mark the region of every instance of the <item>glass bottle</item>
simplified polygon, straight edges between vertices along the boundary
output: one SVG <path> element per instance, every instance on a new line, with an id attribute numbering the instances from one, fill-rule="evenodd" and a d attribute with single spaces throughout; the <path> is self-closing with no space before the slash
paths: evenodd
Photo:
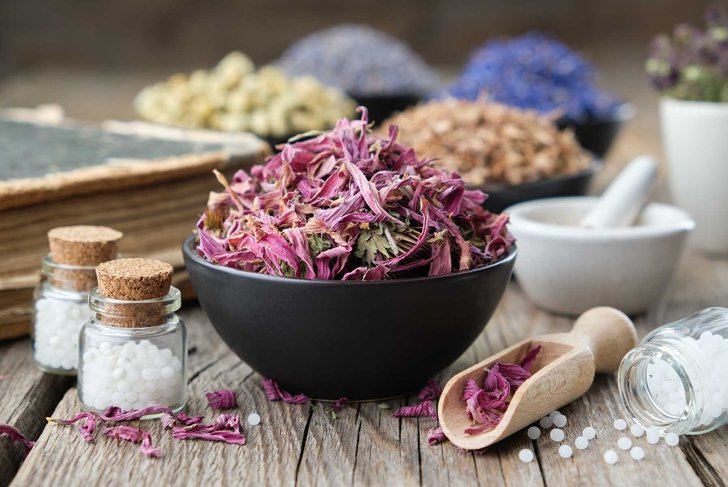
<path id="1" fill-rule="evenodd" d="M 646 428 L 656 427 L 662 432 L 673 432 L 677 434 L 702 434 L 728 423 L 728 336 L 728 308 L 709 308 L 658 328 L 647 335 L 640 344 L 623 358 L 618 373 L 619 392 L 622 401 L 632 419 Z"/>
<path id="2" fill-rule="evenodd" d="M 82 325 L 92 314 L 88 307 L 88 292 L 95 287 L 97 282 L 94 266 L 78 266 L 55 263 L 49 254 L 42 261 L 41 279 L 34 292 L 34 297 L 31 321 L 32 346 L 34 363 L 43 371 L 57 374 L 76 375 L 78 359 L 78 338 Z"/>
<path id="3" fill-rule="evenodd" d="M 82 327 L 80 339 L 78 385 L 79 400 L 86 409 L 101 411 L 112 405 L 128 410 L 137 409 L 160 404 L 165 405 L 174 411 L 180 411 L 186 402 L 186 388 L 187 334 L 185 324 L 175 313 L 181 306 L 181 295 L 178 289 L 171 287 L 165 296 L 155 299 L 127 301 L 107 298 L 96 289 L 89 294 L 89 305 L 94 314 Z"/>

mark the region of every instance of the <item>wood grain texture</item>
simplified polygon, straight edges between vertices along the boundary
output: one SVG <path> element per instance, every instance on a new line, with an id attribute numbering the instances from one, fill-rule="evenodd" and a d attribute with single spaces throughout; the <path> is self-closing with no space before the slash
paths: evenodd
<path id="1" fill-rule="evenodd" d="M 378 403 L 351 404 L 332 417 L 327 404 L 319 403 L 310 407 L 267 402 L 259 383 L 259 376 L 230 352 L 217 336 L 199 308 L 192 306 L 183 311 L 190 330 L 190 412 L 211 414 L 202 393 L 226 386 L 238 391 L 239 413 L 243 419 L 255 410 L 264 420 L 257 428 L 242 424 L 249 443 L 243 446 L 172 440 L 157 422 L 142 422 L 142 427 L 149 428 L 166 455 L 160 461 L 143 457 L 135 446 L 99 439 L 95 445 L 85 444 L 73 428 L 47 425 L 36 447 L 20 469 L 12 485 L 147 485 L 253 484 L 258 485 L 484 485 L 522 486 L 527 485 L 644 485 L 679 486 L 724 485 L 728 476 L 728 463 L 723 452 L 728 439 L 725 429 L 697 437 L 682 437 L 680 446 L 649 445 L 644 437 L 632 441 L 645 449 L 646 458 L 639 463 L 615 446 L 618 438 L 624 434 L 611 427 L 613 419 L 623 416 L 614 375 L 599 375 L 589 392 L 561 410 L 567 417 L 566 440 L 570 445 L 586 426 L 597 427 L 597 437 L 586 451 L 575 450 L 569 461 L 558 456 L 558 445 L 545 434 L 533 442 L 521 431 L 492 447 L 485 454 L 463 453 L 450 444 L 428 446 L 425 434 L 436 425 L 431 418 L 392 418 L 392 411 L 403 404 L 416 402 L 415 395 L 385 402 L 389 409 L 382 409 Z M 569 331 L 573 320 L 551 315 L 533 307 L 513 281 L 490 324 L 472 347 L 438 378 L 442 380 L 502 349 L 532 335 Z M 710 305 L 727 305 L 728 262 L 690 255 L 666 299 L 635 321 L 641 337 L 655 326 Z M 79 408 L 74 389 L 67 392 L 53 415 L 67 417 Z M 517 452 L 526 446 L 535 450 L 536 460 L 528 465 L 520 462 Z M 606 449 L 619 451 L 619 463 L 611 467 L 602 460 Z"/>
<path id="2" fill-rule="evenodd" d="M 38 438 L 46 425 L 45 417 L 52 412 L 66 390 L 72 386 L 74 379 L 70 377 L 56 376 L 43 373 L 33 366 L 30 351 L 30 339 L 21 339 L 0 344 L 0 407 L 0 423 L 9 424 L 17 428 L 32 440 Z M 23 449 L 18 445 L 13 445 L 5 438 L 0 438 L 0 487 L 9 484 L 23 460 Z"/>

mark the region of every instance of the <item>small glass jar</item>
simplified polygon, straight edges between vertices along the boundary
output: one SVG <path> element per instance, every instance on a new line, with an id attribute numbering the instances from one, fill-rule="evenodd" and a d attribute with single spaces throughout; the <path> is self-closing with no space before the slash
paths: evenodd
<path id="1" fill-rule="evenodd" d="M 41 279 L 34 292 L 31 333 L 32 337 L 33 359 L 37 367 L 46 372 L 67 375 L 75 375 L 77 370 L 79 333 L 83 324 L 92 314 L 88 307 L 88 292 L 97 285 L 95 267 L 58 264 L 48 255 L 42 259 Z"/>
<path id="2" fill-rule="evenodd" d="M 632 419 L 644 427 L 656 427 L 663 433 L 668 431 L 680 434 L 702 434 L 728 423 L 728 319 L 728 308 L 709 308 L 656 329 L 647 335 L 640 344 L 623 358 L 618 373 L 618 382 L 621 399 Z"/>
<path id="3" fill-rule="evenodd" d="M 162 404 L 175 411 L 180 411 L 186 402 L 187 388 L 186 364 L 187 358 L 187 334 L 185 324 L 175 313 L 181 306 L 181 296 L 178 289 L 171 287 L 169 293 L 161 298 L 148 300 L 128 301 L 106 298 L 95 288 L 89 295 L 89 305 L 94 314 L 82 327 L 80 339 L 78 385 L 78 396 L 83 406 L 88 410 L 101 411 L 113 405 L 127 411 Z"/>

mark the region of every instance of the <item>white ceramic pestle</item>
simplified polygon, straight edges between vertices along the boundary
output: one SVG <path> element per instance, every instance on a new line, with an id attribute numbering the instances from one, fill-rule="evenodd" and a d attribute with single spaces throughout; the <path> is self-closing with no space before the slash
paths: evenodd
<path id="1" fill-rule="evenodd" d="M 580 226 L 588 228 L 611 228 L 629 226 L 634 224 L 650 196 L 657 174 L 657 165 L 655 160 L 648 156 L 639 156 L 631 161 L 621 172 L 609 186 L 597 203 L 581 221 Z"/>

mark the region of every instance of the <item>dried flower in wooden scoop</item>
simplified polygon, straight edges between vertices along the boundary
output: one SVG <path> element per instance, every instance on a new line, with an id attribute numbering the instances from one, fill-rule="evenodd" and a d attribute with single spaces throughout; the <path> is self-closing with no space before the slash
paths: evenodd
<path id="1" fill-rule="evenodd" d="M 221 410 L 237 408 L 236 394 L 234 391 L 226 389 L 220 389 L 220 390 L 208 393 L 206 395 L 210 408 L 214 410 Z"/>
<path id="2" fill-rule="evenodd" d="M 282 401 L 293 404 L 307 404 L 311 399 L 304 394 L 293 395 L 282 389 L 280 387 L 273 379 L 262 379 L 261 383 L 269 401 Z"/>
<path id="3" fill-rule="evenodd" d="M 105 436 L 135 443 L 141 443 L 140 449 L 144 456 L 158 458 L 162 456 L 161 449 L 153 447 L 150 433 L 141 429 L 129 426 L 114 426 L 116 427 L 106 428 L 103 433 Z"/>
<path id="4" fill-rule="evenodd" d="M 35 443 L 27 438 L 26 436 L 13 426 L 6 424 L 0 424 L 0 437 L 5 436 L 9 438 L 11 442 L 15 442 L 19 443 L 24 447 L 25 451 L 25 455 L 27 455 L 33 447 Z"/>
<path id="5" fill-rule="evenodd" d="M 494 363 L 486 372 L 481 388 L 474 379 L 469 379 L 466 383 L 463 390 L 463 399 L 466 403 L 466 412 L 468 416 L 475 424 L 465 429 L 465 434 L 478 434 L 493 428 L 499 423 L 503 414 L 507 408 L 512 393 L 531 376 L 531 368 L 536 357 L 541 349 L 540 345 L 529 350 L 525 356 L 518 364 Z"/>

